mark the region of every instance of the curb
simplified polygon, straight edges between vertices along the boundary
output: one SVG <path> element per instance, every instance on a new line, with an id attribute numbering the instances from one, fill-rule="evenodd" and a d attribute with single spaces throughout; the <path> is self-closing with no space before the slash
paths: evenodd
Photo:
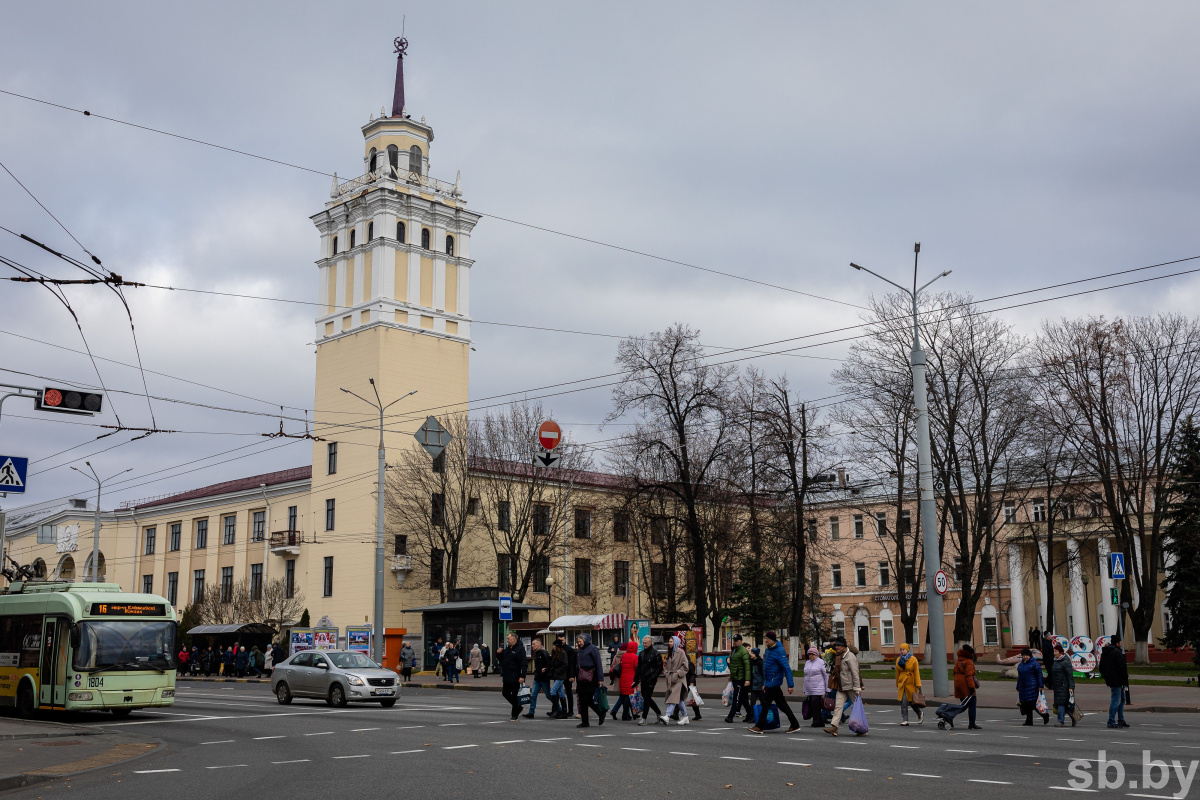
<path id="1" fill-rule="evenodd" d="M 166 747 L 166 743 L 162 739 L 154 738 L 155 747 L 151 750 L 109 763 L 101 764 L 72 772 L 60 774 L 52 774 L 42 771 L 4 775 L 0 775 L 0 791 L 18 788 L 62 778 L 71 778 L 78 775 L 127 763 L 158 753 Z"/>
<path id="2" fill-rule="evenodd" d="M 0 734 L 0 741 L 55 738 L 63 738 L 79 736 L 86 736 L 101 735 L 107 731 L 97 729 L 75 732 L 53 733 L 4 734 Z"/>
<path id="3" fill-rule="evenodd" d="M 50 776 L 31 774 L 13 774 L 9 775 L 0 775 L 0 791 L 24 787 L 32 784 L 50 780 Z"/>

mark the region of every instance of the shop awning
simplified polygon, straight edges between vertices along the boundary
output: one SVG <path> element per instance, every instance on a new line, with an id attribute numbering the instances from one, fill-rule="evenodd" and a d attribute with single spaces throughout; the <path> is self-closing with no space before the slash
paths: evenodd
<path id="1" fill-rule="evenodd" d="M 455 601 L 404 609 L 404 613 L 415 612 L 483 611 L 489 610 L 498 612 L 498 602 L 494 600 L 476 600 L 472 601 Z M 512 610 L 545 610 L 546 606 L 541 606 L 523 603 L 512 602 Z"/>
<path id="2" fill-rule="evenodd" d="M 195 627 L 187 631 L 187 635 L 213 635 L 239 633 L 269 635 L 274 635 L 277 631 L 270 626 L 262 623 L 235 623 L 233 624 L 211 625 L 203 625 Z"/>
<path id="3" fill-rule="evenodd" d="M 547 628 L 557 630 L 588 628 L 599 630 L 620 630 L 624 628 L 627 615 L 620 613 L 601 615 L 568 615 L 557 618 L 550 623 Z"/>

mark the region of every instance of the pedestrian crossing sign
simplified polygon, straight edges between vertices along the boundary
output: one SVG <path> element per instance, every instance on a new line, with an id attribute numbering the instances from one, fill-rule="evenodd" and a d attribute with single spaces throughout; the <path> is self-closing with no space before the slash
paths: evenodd
<path id="1" fill-rule="evenodd" d="M 1123 553 L 1110 553 L 1110 577 L 1115 580 L 1125 579 L 1126 575 L 1125 566 L 1125 558 Z"/>
<path id="2" fill-rule="evenodd" d="M 28 459 L 21 457 L 0 455 L 0 492 L 13 493 L 24 493 L 26 488 L 26 479 Z"/>

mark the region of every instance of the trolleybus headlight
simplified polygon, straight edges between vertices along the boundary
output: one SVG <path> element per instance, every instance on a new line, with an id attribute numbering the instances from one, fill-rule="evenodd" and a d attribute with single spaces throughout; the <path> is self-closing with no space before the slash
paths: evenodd
<path id="1" fill-rule="evenodd" d="M 68 699 L 71 701 L 89 701 L 93 700 L 93 692 L 73 692 L 68 694 Z"/>

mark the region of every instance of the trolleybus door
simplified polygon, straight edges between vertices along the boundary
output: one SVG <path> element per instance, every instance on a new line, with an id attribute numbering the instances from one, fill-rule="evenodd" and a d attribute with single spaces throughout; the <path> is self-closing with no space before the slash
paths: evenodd
<path id="1" fill-rule="evenodd" d="M 64 707 L 67 689 L 68 645 L 68 619 L 48 616 L 43 619 L 43 628 L 40 670 L 40 705 L 44 707 Z"/>

